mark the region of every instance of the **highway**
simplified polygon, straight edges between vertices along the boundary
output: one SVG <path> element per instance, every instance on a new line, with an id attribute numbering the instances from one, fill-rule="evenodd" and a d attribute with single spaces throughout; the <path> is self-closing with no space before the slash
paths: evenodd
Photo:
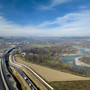
<path id="1" fill-rule="evenodd" d="M 39 90 L 39 88 L 37 88 L 37 87 L 32 81 L 26 74 L 25 72 L 18 68 L 14 66 L 10 65 L 9 66 L 13 68 L 17 71 L 18 71 L 18 72 L 23 78 L 31 89 L 32 90 Z M 9 53 L 14 49 L 11 49 L 6 52 Z M 12 58 L 11 59 L 12 61 Z M 14 64 L 15 64 L 15 63 L 14 62 Z M 12 88 L 12 90 L 13 90 L 13 89 Z"/>
<path id="2" fill-rule="evenodd" d="M 10 74 L 7 70 L 6 63 L 5 64 L 5 59 L 3 58 L 5 58 L 3 54 L 1 64 L 2 71 L 4 78 L 9 90 L 18 90 L 16 86 L 15 87 L 15 82 L 11 75 Z"/>
<path id="3" fill-rule="evenodd" d="M 1 72 L 0 70 L 0 90 L 6 90 L 2 79 Z"/>
<path id="4" fill-rule="evenodd" d="M 2 72 L 6 83 L 8 87 L 8 90 L 18 90 L 15 86 L 14 82 L 15 82 L 12 77 L 7 70 L 5 59 L 5 57 L 3 54 L 1 62 Z M 15 69 L 23 78 L 31 89 L 32 90 L 41 90 L 33 83 L 35 82 L 31 82 L 33 81 L 27 76 L 25 72 L 15 66 L 9 65 L 9 67 L 11 67 Z M 11 55 L 12 58 L 11 59 L 14 64 L 18 66 L 23 66 L 29 70 L 31 72 L 32 72 L 35 77 L 36 77 L 36 76 L 50 88 L 50 90 L 53 90 L 53 88 L 39 76 L 31 69 L 24 65 L 23 64 L 15 63 L 14 57 L 12 56 Z M 12 48 L 8 50 L 5 52 L 5 54 L 9 53 L 14 49 L 16 48 Z M 46 90 L 46 89 L 45 88 L 45 90 Z"/>
<path id="5" fill-rule="evenodd" d="M 39 88 L 37 88 L 37 87 L 26 74 L 20 69 L 13 66 L 10 67 L 14 68 L 17 72 L 18 70 L 18 72 L 23 78 L 31 89 L 32 90 L 39 90 Z"/>
<path id="6" fill-rule="evenodd" d="M 28 66 L 18 63 L 15 61 L 14 56 L 12 56 L 12 59 L 11 59 L 14 64 L 18 65 L 18 66 L 22 66 L 25 68 L 34 76 L 34 78 L 36 78 L 42 84 L 45 90 L 48 90 L 48 88 L 47 87 L 49 87 L 50 90 L 54 90 L 47 82 L 44 81 L 38 74 L 33 71 L 31 68 L 28 67 Z M 45 86 L 45 85 L 47 85 Z M 46 86 L 48 86 L 46 87 Z"/>
<path id="7" fill-rule="evenodd" d="M 6 90 L 2 79 L 1 72 L 1 58 L 0 60 L 0 90 Z"/>
<path id="8" fill-rule="evenodd" d="M 0 70 L 0 90 L 6 90 L 2 79 L 1 72 Z"/>

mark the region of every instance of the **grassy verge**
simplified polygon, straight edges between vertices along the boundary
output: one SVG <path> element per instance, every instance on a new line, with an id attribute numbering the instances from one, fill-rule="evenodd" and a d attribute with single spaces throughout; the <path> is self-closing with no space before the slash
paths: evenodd
<path id="1" fill-rule="evenodd" d="M 60 71 L 72 74 L 84 77 L 90 77 L 90 76 L 85 75 L 76 73 L 75 72 L 71 72 L 66 70 L 56 69 L 52 67 L 44 65 L 45 64 L 39 64 L 32 62 L 31 62 L 27 60 L 26 60 L 18 55 L 17 56 L 17 57 L 26 62 L 38 65 L 52 69 L 59 71 Z"/>
<path id="2" fill-rule="evenodd" d="M 9 67 L 8 66 L 8 70 L 10 74 L 11 74 L 14 79 L 16 83 L 17 88 L 20 90 L 22 90 L 21 84 L 20 83 L 13 73 L 13 70 Z"/>
<path id="3" fill-rule="evenodd" d="M 73 81 L 59 82 L 54 82 L 48 83 L 56 90 L 89 90 L 90 88 L 90 80 L 85 80 L 87 81 Z"/>
<path id="4" fill-rule="evenodd" d="M 16 83 L 16 85 L 18 89 L 19 90 L 30 90 L 29 86 L 27 84 L 19 73 L 14 69 L 10 67 L 9 68 L 9 63 L 8 62 L 6 63 L 7 67 L 7 68 L 9 72 L 12 76 Z M 6 58 L 6 62 L 7 61 L 9 60 L 9 56 L 7 54 Z"/>
<path id="5" fill-rule="evenodd" d="M 8 64 L 9 59 L 9 55 L 8 53 L 5 57 L 5 60 L 8 72 L 10 73 L 15 81 L 16 85 L 19 90 L 23 90 L 22 89 L 21 85 L 19 81 L 15 76 L 13 73 L 13 69 L 12 71 L 11 67 L 9 67 L 9 62 Z"/>
<path id="6" fill-rule="evenodd" d="M 16 78 L 19 82 L 21 85 L 21 89 L 18 90 L 30 90 L 30 89 L 26 83 L 21 76 L 16 70 L 15 72 L 12 73 L 14 74 Z"/>
<path id="7" fill-rule="evenodd" d="M 55 45 L 52 44 L 33 44 L 30 46 L 37 47 L 50 47 Z"/>

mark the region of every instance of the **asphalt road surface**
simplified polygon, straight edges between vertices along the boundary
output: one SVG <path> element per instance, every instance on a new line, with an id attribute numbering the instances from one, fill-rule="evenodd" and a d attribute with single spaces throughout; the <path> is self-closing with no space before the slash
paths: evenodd
<path id="1" fill-rule="evenodd" d="M 15 85 L 15 81 L 14 80 L 8 72 L 6 66 L 4 56 L 2 58 L 2 62 L 1 63 L 3 75 L 9 89 L 10 90 L 17 90 L 17 87 Z M 1 90 L 1 89 L 0 88 L 0 90 Z"/>
<path id="2" fill-rule="evenodd" d="M 0 60 L 0 90 L 6 90 L 2 79 L 1 72 L 1 58 Z"/>
<path id="3" fill-rule="evenodd" d="M 28 85 L 31 89 L 32 90 L 39 90 L 39 88 L 37 88 L 37 87 L 30 79 L 22 70 L 13 66 L 10 67 L 12 67 L 19 72 L 19 73 L 24 79 Z"/>

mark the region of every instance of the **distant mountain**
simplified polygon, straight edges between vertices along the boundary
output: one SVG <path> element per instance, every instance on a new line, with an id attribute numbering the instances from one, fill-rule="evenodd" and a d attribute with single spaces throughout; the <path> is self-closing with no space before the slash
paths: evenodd
<path id="1" fill-rule="evenodd" d="M 2 37 L 0 37 L 0 39 L 5 39 Z"/>

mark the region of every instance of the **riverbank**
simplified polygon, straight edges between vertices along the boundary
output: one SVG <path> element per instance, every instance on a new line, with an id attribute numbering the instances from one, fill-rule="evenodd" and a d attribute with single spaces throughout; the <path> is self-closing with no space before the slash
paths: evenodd
<path id="1" fill-rule="evenodd" d="M 79 58 L 75 58 L 75 63 L 77 66 L 81 66 L 90 67 L 90 65 L 83 62 L 78 59 L 81 58 L 80 56 Z"/>
<path id="2" fill-rule="evenodd" d="M 86 52 L 87 51 L 89 54 L 90 52 L 90 48 L 84 48 Z"/>
<path id="3" fill-rule="evenodd" d="M 62 54 L 63 57 L 75 56 L 80 54 L 80 51 L 79 48 L 77 52 L 72 54 L 68 54 L 66 53 L 67 54 Z M 61 58 L 62 58 L 62 57 L 61 56 Z"/>
<path id="4" fill-rule="evenodd" d="M 73 54 L 62 54 L 63 57 L 74 56 L 79 54 L 80 53 L 77 53 Z"/>

